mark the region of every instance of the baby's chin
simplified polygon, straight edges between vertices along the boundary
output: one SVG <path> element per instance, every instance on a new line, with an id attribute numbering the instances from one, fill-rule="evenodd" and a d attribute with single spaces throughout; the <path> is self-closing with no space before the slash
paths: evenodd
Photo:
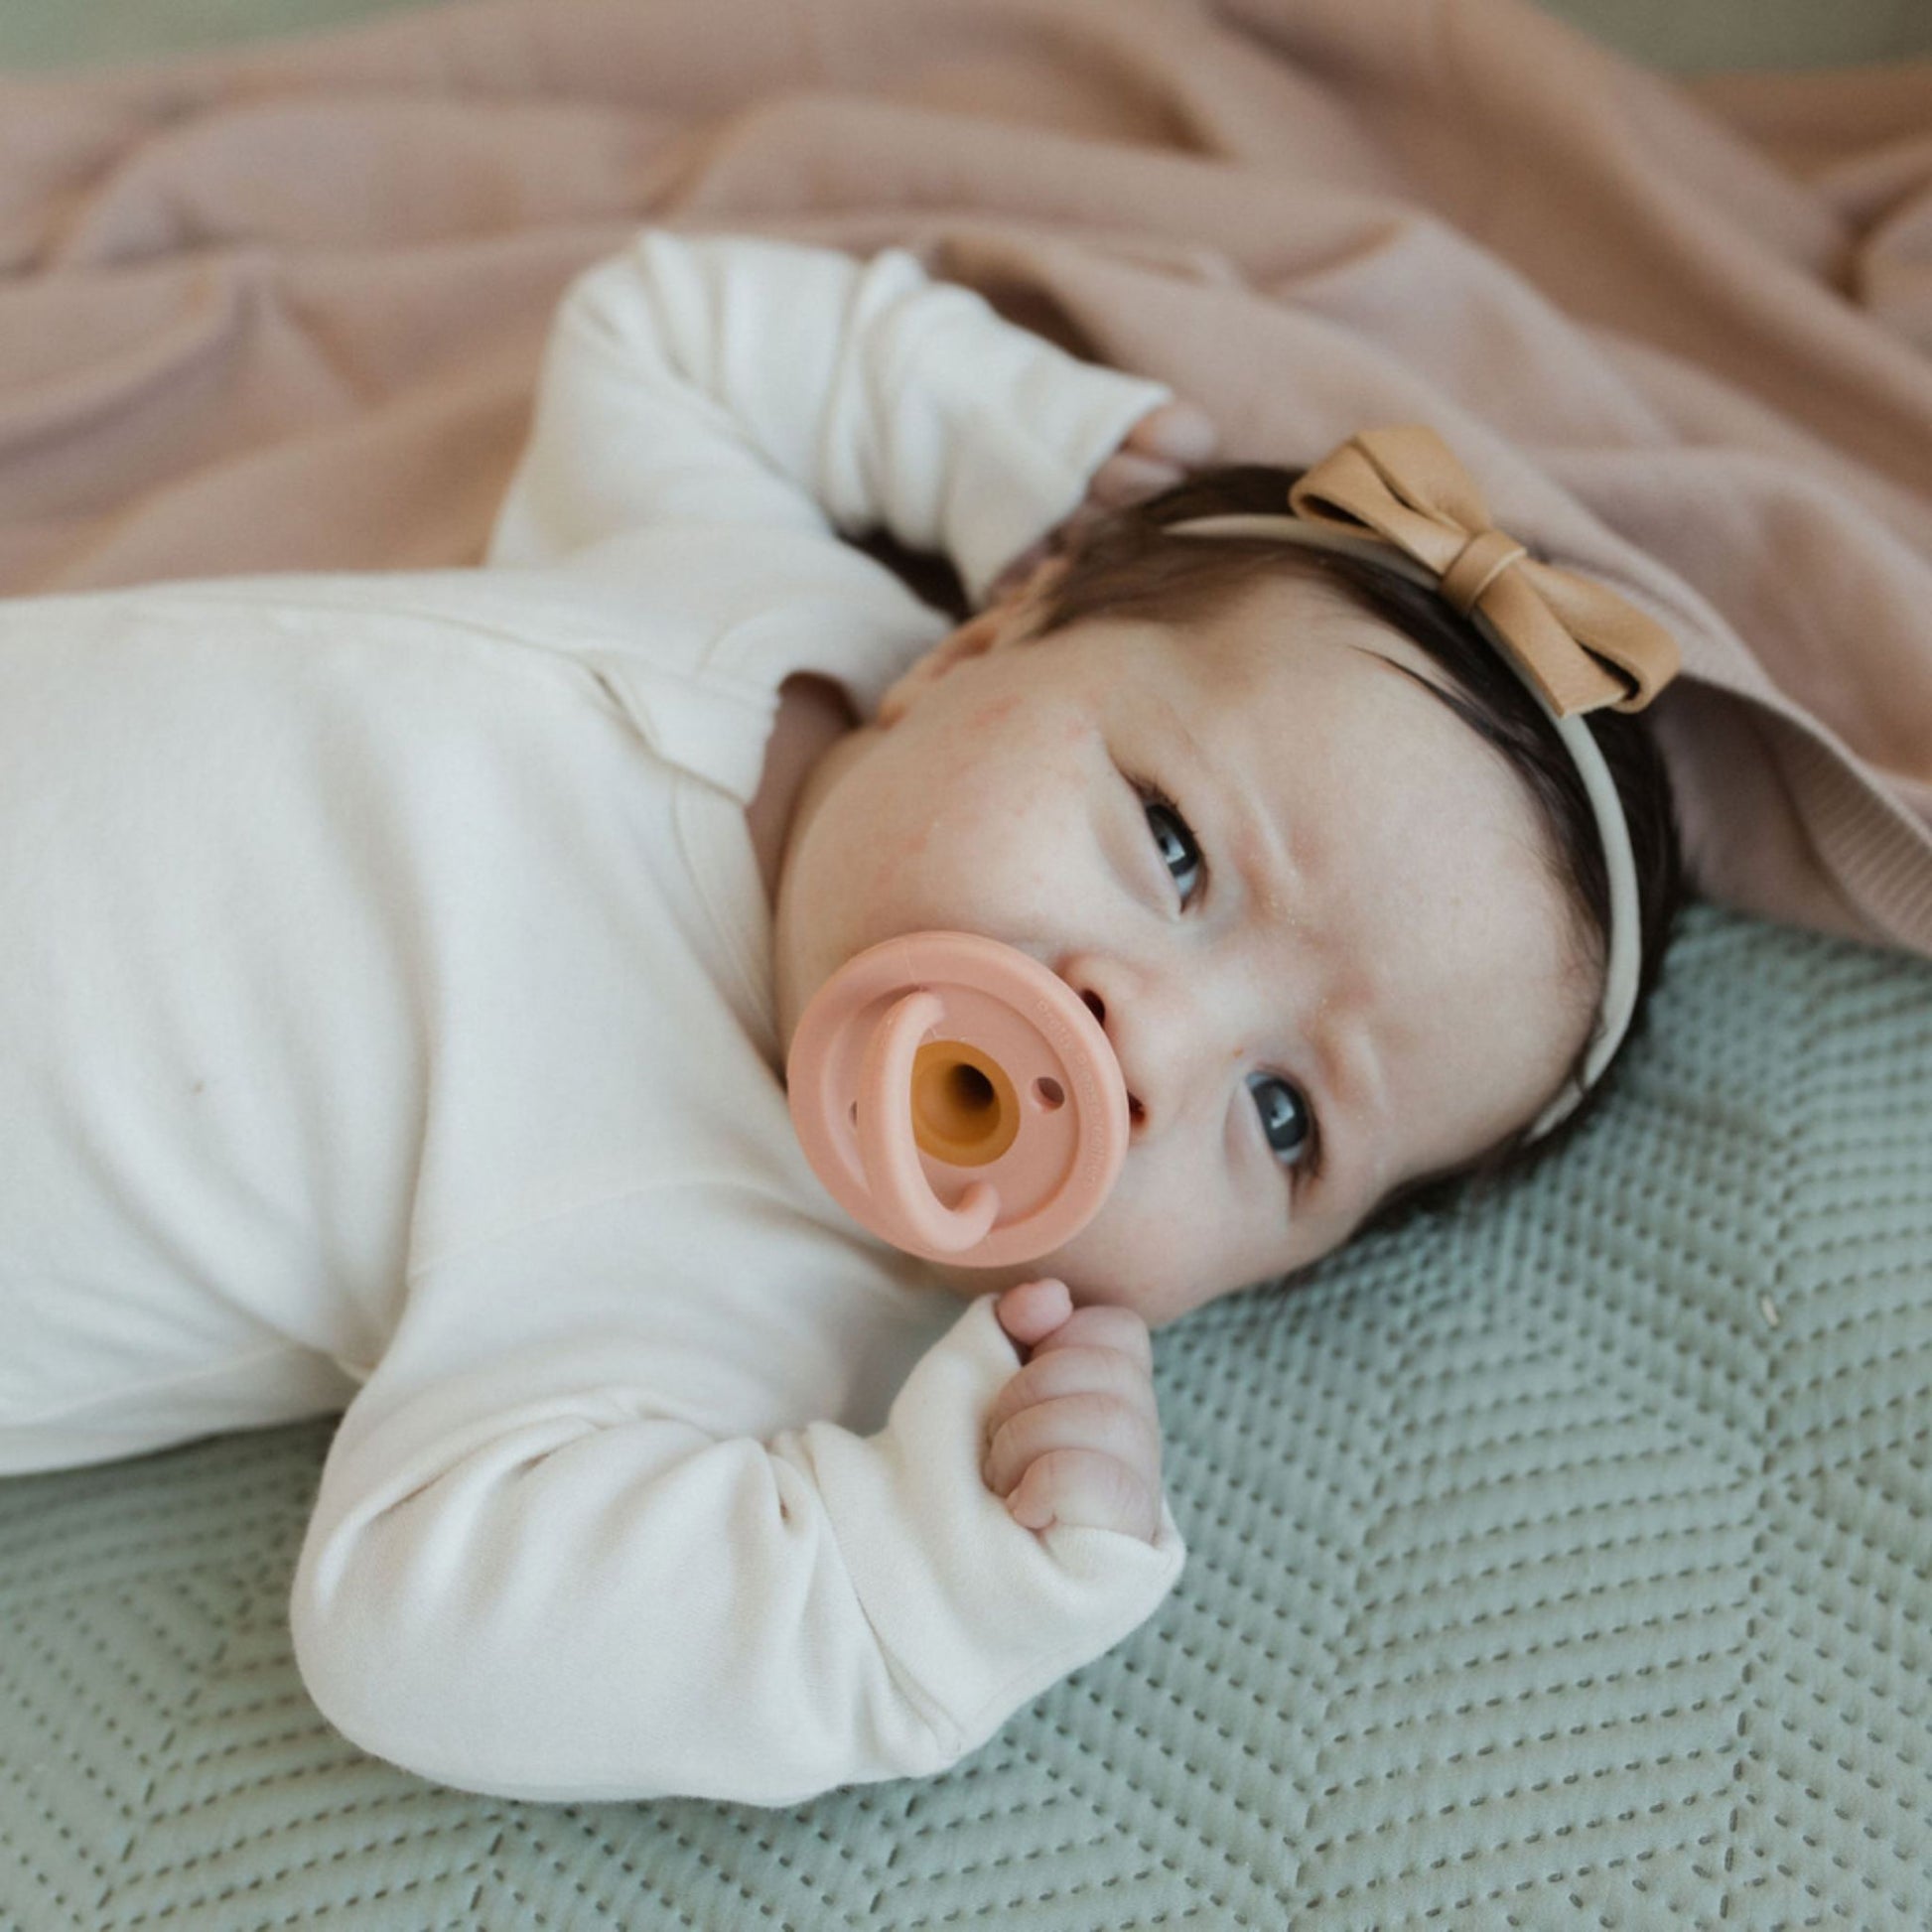
<path id="1" fill-rule="evenodd" d="M 1046 1278 L 1061 1281 L 1067 1287 L 1074 1306 L 1136 1306 L 1136 1297 L 1089 1278 L 1089 1272 L 1071 1264 L 1068 1258 L 1050 1253 L 1023 1262 L 995 1268 L 972 1268 L 929 1260 L 924 1265 L 942 1286 L 966 1301 Z"/>

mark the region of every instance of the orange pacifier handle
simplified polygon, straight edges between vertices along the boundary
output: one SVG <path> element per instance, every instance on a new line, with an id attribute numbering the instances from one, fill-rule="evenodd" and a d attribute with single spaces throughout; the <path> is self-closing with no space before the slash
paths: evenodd
<path id="1" fill-rule="evenodd" d="M 899 935 L 858 953 L 826 981 L 800 1016 L 787 1061 L 788 1104 L 800 1145 L 826 1188 L 858 1221 L 896 1246 L 921 1257 L 989 1267 L 1030 1260 L 1059 1246 L 1089 1222 L 1111 1190 L 1125 1158 L 1129 1121 L 1124 1079 L 1106 1035 L 1083 1001 L 1058 976 L 1016 948 L 969 932 L 933 931 Z"/>

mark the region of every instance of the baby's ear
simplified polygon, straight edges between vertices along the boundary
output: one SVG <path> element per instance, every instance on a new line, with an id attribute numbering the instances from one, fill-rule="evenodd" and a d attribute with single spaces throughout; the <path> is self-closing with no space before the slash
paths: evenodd
<path id="1" fill-rule="evenodd" d="M 1005 636 L 1030 636 L 1037 610 L 1068 567 L 1066 559 L 1057 557 L 1042 560 L 1025 580 L 1015 582 L 981 612 L 913 664 L 882 697 L 874 723 L 886 729 L 902 717 L 920 691 L 937 681 L 958 663 L 989 650 Z"/>
<path id="2" fill-rule="evenodd" d="M 990 649 L 1008 613 L 1006 606 L 994 605 L 955 630 L 910 666 L 882 696 L 874 723 L 887 729 L 902 717 L 922 690 L 939 681 L 955 664 Z"/>

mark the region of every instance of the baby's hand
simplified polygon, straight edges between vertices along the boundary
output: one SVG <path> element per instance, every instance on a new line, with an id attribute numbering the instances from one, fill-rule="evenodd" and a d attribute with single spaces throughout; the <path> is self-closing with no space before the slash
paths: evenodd
<path id="1" fill-rule="evenodd" d="M 1085 498 L 1062 522 L 1007 565 L 988 590 L 987 603 L 995 603 L 1017 584 L 1025 582 L 1049 554 L 1077 547 L 1077 539 L 1087 527 L 1114 509 L 1151 497 L 1182 481 L 1190 470 L 1205 466 L 1219 451 L 1218 425 L 1198 405 L 1182 399 L 1156 408 L 1137 423 L 1115 453 L 1092 476 Z"/>
<path id="2" fill-rule="evenodd" d="M 1161 1438 L 1148 1327 L 1131 1310 L 1099 1305 L 1075 1310 L 1064 1284 L 1048 1279 L 1012 1288 L 995 1305 L 1003 1329 L 1032 1354 L 994 1400 L 985 1423 L 984 1479 L 1018 1522 L 1038 1532 L 1056 1522 L 1117 1530 L 1156 1543 L 1162 1520 Z"/>

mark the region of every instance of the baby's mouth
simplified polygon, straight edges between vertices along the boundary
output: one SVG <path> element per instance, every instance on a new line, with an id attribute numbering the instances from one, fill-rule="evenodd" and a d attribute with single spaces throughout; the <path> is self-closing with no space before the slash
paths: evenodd
<path id="1" fill-rule="evenodd" d="M 1104 1005 L 1099 996 L 1090 990 L 1082 990 L 1080 997 L 1096 1021 L 1104 1028 L 1106 1014 Z M 1130 1091 L 1127 1096 L 1130 1124 L 1130 1129 L 1139 1125 L 1144 1116 L 1144 1106 Z"/>

